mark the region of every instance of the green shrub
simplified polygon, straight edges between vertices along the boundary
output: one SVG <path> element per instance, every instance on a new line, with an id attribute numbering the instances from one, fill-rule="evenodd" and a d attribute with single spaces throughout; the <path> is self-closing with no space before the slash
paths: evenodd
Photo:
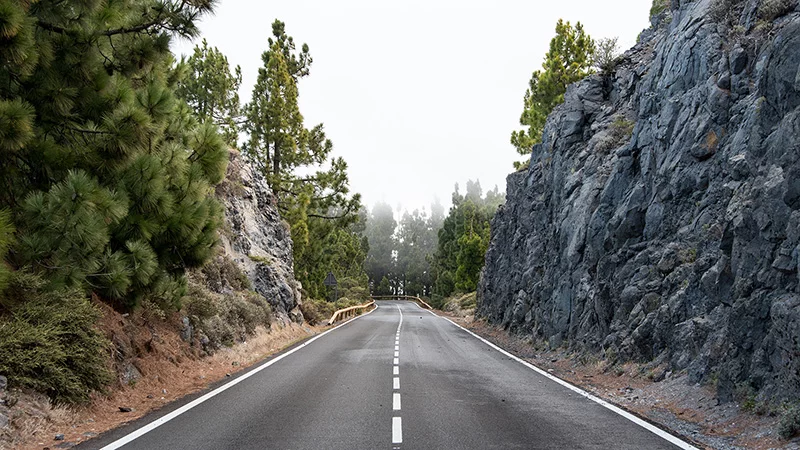
<path id="1" fill-rule="evenodd" d="M 594 54 L 592 56 L 592 65 L 596 68 L 603 74 L 610 74 L 616 67 L 619 55 L 618 40 L 617 36 L 612 38 L 602 38 L 596 41 Z"/>
<path id="2" fill-rule="evenodd" d="M 306 299 L 300 307 L 304 317 L 311 325 L 321 324 L 327 322 L 337 310 L 364 304 L 366 302 L 356 299 L 350 299 L 345 296 L 334 302 L 330 302 L 323 300 L 316 300 Z"/>
<path id="3" fill-rule="evenodd" d="M 187 298 L 184 300 L 185 312 L 193 321 L 198 322 L 194 325 L 215 316 L 218 312 L 217 304 L 221 301 L 218 299 L 219 295 L 214 293 L 194 282 L 190 282 Z"/>
<path id="4" fill-rule="evenodd" d="M 201 268 L 201 272 L 205 278 L 205 283 L 212 291 L 221 293 L 227 286 L 236 291 L 248 290 L 252 289 L 252 284 L 247 276 L 232 259 L 224 255 L 218 255 Z"/>
<path id="5" fill-rule="evenodd" d="M 744 0 L 713 0 L 709 9 L 709 16 L 714 22 L 731 25 L 736 24 L 743 8 Z"/>
<path id="6" fill-rule="evenodd" d="M 771 21 L 790 13 L 796 6 L 796 0 L 762 0 L 758 8 L 758 17 L 763 20 L 767 21 Z"/>
<path id="7" fill-rule="evenodd" d="M 252 260 L 254 262 L 262 264 L 270 265 L 274 264 L 272 258 L 268 256 L 252 255 L 248 255 L 248 258 Z"/>
<path id="8" fill-rule="evenodd" d="M 0 319 L 0 373 L 7 375 L 11 384 L 46 393 L 55 404 L 83 403 L 88 401 L 90 392 L 101 390 L 113 380 L 107 364 L 108 341 L 95 329 L 95 323 L 100 314 L 80 289 L 49 291 L 44 289 L 45 283 L 40 277 L 23 272 L 15 272 L 11 278 L 9 288 L 4 292 L 3 302 L 9 312 Z"/>
<path id="9" fill-rule="evenodd" d="M 306 299 L 301 306 L 301 310 L 306 320 L 312 325 L 321 324 L 330 319 L 334 312 L 338 309 L 334 303 L 323 300 L 318 300 Z"/>
<path id="10" fill-rule="evenodd" d="M 316 302 L 310 299 L 306 299 L 300 306 L 301 311 L 305 319 L 309 324 L 314 325 L 321 323 L 325 320 L 322 313 L 318 307 Z"/>
<path id="11" fill-rule="evenodd" d="M 670 7 L 670 0 L 653 0 L 650 11 L 650 16 L 651 18 L 659 14 L 665 10 Z"/>
<path id="12" fill-rule="evenodd" d="M 781 438 L 788 440 L 800 433 L 800 406 L 795 404 L 787 408 L 787 410 L 783 413 L 778 426 L 778 432 Z"/>
<path id="13" fill-rule="evenodd" d="M 192 280 L 189 285 L 189 294 L 184 301 L 185 307 L 184 312 L 190 319 L 194 327 L 208 338 L 208 342 L 205 347 L 207 351 L 212 351 L 225 346 L 231 346 L 238 342 L 242 342 L 255 332 L 259 325 L 270 329 L 273 315 L 271 307 L 267 300 L 261 295 L 251 291 L 241 291 L 233 293 L 219 294 L 212 292 L 204 286 Z"/>
<path id="14" fill-rule="evenodd" d="M 271 307 L 264 297 L 254 292 L 249 292 L 244 294 L 227 296 L 225 298 L 228 309 L 228 320 L 235 322 L 243 329 L 245 336 L 253 334 L 258 326 L 263 326 L 270 329 L 272 318 L 272 312 Z"/>
<path id="15" fill-rule="evenodd" d="M 604 154 L 610 150 L 618 147 L 628 141 L 631 137 L 635 126 L 634 122 L 629 120 L 621 115 L 617 115 L 609 127 L 609 131 L 606 137 L 596 145 L 596 149 L 599 153 Z"/>

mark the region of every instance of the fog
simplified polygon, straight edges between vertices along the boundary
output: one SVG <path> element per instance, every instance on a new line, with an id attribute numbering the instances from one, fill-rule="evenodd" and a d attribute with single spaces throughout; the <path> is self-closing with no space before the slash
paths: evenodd
<path id="1" fill-rule="evenodd" d="M 621 49 L 630 48 L 648 23 L 649 0 L 625 1 L 566 0 L 557 2 L 507 1 L 478 2 L 472 1 L 307 1 L 275 2 L 222 0 L 215 15 L 201 21 L 202 37 L 225 53 L 232 65 L 241 65 L 243 76 L 241 98 L 248 101 L 271 30 L 271 23 L 277 18 L 286 22 L 286 31 L 299 43 L 308 43 L 314 60 L 310 76 L 300 81 L 300 107 L 309 127 L 322 121 L 338 155 L 348 162 L 352 191 L 362 193 L 364 203 L 371 206 L 379 200 L 411 210 L 428 206 L 436 196 L 448 208 L 454 184 L 478 178 L 485 190 L 496 186 L 505 191 L 505 178 L 513 169 L 513 161 L 522 159 L 508 141 L 511 131 L 517 129 L 524 93 L 532 72 L 540 67 L 558 18 L 581 23 L 594 39 L 618 36 Z M 190 54 L 194 44 L 183 39 L 172 46 L 177 54 Z"/>

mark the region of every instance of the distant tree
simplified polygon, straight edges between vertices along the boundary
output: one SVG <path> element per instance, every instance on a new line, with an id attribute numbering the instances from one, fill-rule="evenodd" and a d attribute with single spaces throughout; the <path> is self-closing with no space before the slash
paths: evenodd
<path id="1" fill-rule="evenodd" d="M 397 225 L 391 205 L 378 201 L 374 206 L 367 220 L 365 233 L 369 243 L 369 251 L 365 265 L 372 286 L 376 287 L 384 278 L 388 278 L 394 270 L 394 259 L 395 241 L 394 236 Z"/>
<path id="2" fill-rule="evenodd" d="M 425 246 L 428 240 L 430 223 L 424 211 L 415 210 L 411 213 L 406 212 L 402 217 L 397 235 L 397 276 L 402 285 L 403 295 L 429 295 L 431 281 L 429 263 L 426 257 L 435 249 Z"/>
<path id="3" fill-rule="evenodd" d="M 556 36 L 552 39 L 541 70 L 533 72 L 524 100 L 524 108 L 520 120 L 520 124 L 529 128 L 512 132 L 511 142 L 522 156 L 526 156 L 530 154 L 534 144 L 541 142 L 544 125 L 547 117 L 553 109 L 564 101 L 564 94 L 568 85 L 582 79 L 590 73 L 595 47 L 594 41 L 584 30 L 580 22 L 573 26 L 559 18 L 556 28 Z M 519 169 L 521 163 L 515 161 L 514 166 Z"/>
<path id="4" fill-rule="evenodd" d="M 237 65 L 232 72 L 227 59 L 216 47 L 209 47 L 207 41 L 203 39 L 202 44 L 195 47 L 192 56 L 178 65 L 176 70 L 183 73 L 175 93 L 190 105 L 198 117 L 203 121 L 212 123 L 218 126 L 229 146 L 236 147 L 240 129 L 241 115 L 241 108 L 238 91 L 242 81 L 241 69 Z"/>
<path id="5" fill-rule="evenodd" d="M 317 299 L 328 298 L 328 288 L 322 284 L 328 272 L 333 272 L 340 286 L 349 286 L 351 291 L 355 287 L 362 289 L 365 297 L 368 293 L 368 278 L 364 270 L 364 262 L 370 247 L 364 235 L 366 213 L 358 213 L 357 220 L 346 225 L 336 221 L 315 219 L 309 220 L 309 242 L 295 251 L 295 260 L 296 276 L 301 280 L 304 289 L 309 296 Z"/>
<path id="6" fill-rule="evenodd" d="M 392 293 L 391 285 L 387 276 L 381 277 L 381 279 L 379 284 L 375 287 L 374 292 L 375 295 L 391 295 Z"/>
<path id="7" fill-rule="evenodd" d="M 496 187 L 483 195 L 479 182 L 467 181 L 467 194 L 462 196 L 457 184 L 452 197 L 453 205 L 438 232 L 438 242 L 436 252 L 431 256 L 432 292 L 435 304 L 443 298 L 458 292 L 467 293 L 476 289 L 490 237 L 490 224 L 495 212 L 505 199 Z"/>

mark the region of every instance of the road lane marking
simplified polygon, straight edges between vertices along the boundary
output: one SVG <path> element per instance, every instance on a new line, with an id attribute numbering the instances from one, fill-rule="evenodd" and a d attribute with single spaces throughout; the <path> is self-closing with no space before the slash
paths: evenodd
<path id="1" fill-rule="evenodd" d="M 401 410 L 401 397 L 400 393 L 393 393 L 393 410 L 397 411 Z"/>
<path id="2" fill-rule="evenodd" d="M 393 391 L 400 391 L 399 366 L 399 350 L 401 329 L 403 322 L 403 313 L 400 305 L 396 305 L 400 315 L 400 319 L 397 328 L 394 351 L 393 368 Z M 399 449 L 402 442 L 402 421 L 401 417 L 392 417 L 392 437 L 393 449 Z M 401 407 L 401 397 L 399 392 L 393 392 L 393 411 L 400 411 Z"/>
<path id="3" fill-rule="evenodd" d="M 392 422 L 392 444 L 402 444 L 402 422 L 401 417 L 393 417 Z"/>
<path id="4" fill-rule="evenodd" d="M 602 406 L 619 415 L 640 426 L 684 450 L 700 450 L 691 444 L 648 422 L 588 392 L 561 379 L 538 367 L 512 354 L 480 336 L 445 317 L 440 316 L 429 310 L 425 310 L 417 305 L 421 309 L 428 312 L 432 315 L 447 321 L 466 332 L 495 350 L 543 376 Z"/>
<path id="5" fill-rule="evenodd" d="M 101 448 L 101 450 L 114 450 L 127 444 L 147 433 L 159 427 L 197 406 L 238 384 L 253 376 L 283 359 L 307 346 L 326 335 L 348 324 L 353 321 L 370 314 L 379 308 L 376 304 L 376 308 L 364 314 L 355 317 L 339 325 L 316 336 L 296 347 L 272 359 L 248 372 L 213 390 L 185 405 L 153 421 L 109 444 Z"/>

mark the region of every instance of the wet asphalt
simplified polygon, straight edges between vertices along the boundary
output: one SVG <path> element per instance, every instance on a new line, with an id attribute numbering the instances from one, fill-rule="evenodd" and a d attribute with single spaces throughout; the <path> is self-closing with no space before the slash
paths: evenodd
<path id="1" fill-rule="evenodd" d="M 676 449 L 673 444 L 606 408 L 537 373 L 485 344 L 464 330 L 410 302 L 382 301 L 374 312 L 354 320 L 309 343 L 259 371 L 257 366 L 236 376 L 258 371 L 235 385 L 119 447 L 125 449 L 571 449 Z M 202 392 L 76 447 L 80 449 L 116 448 L 121 439 L 199 398 Z"/>

